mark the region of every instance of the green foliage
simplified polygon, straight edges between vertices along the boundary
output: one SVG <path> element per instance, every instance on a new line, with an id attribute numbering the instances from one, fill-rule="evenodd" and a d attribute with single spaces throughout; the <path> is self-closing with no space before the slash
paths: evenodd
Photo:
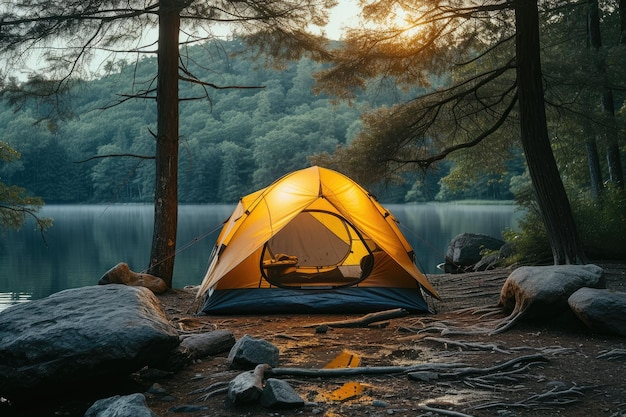
<path id="1" fill-rule="evenodd" d="M 601 203 L 594 202 L 589 193 L 581 192 L 571 198 L 574 214 L 585 252 L 590 259 L 626 259 L 626 247 L 623 242 L 626 235 L 626 191 L 609 186 L 604 191 Z"/>
<path id="2" fill-rule="evenodd" d="M 608 187 L 604 190 L 602 204 L 593 201 L 588 191 L 574 191 L 570 189 L 569 196 L 580 239 L 586 255 L 591 259 L 624 259 L 626 255 L 626 248 L 623 243 L 626 232 L 626 192 L 615 187 Z M 519 232 L 510 229 L 503 232 L 504 239 L 513 245 L 515 254 L 511 262 L 533 263 L 544 262 L 551 259 L 551 252 L 545 228 L 538 208 L 535 201 L 527 172 L 511 180 L 516 194 L 516 202 L 524 214 L 518 222 Z"/>
<path id="3" fill-rule="evenodd" d="M 390 106 L 406 95 L 391 88 L 359 93 L 351 105 L 337 102 L 326 95 L 312 93 L 313 74 L 321 69 L 323 65 L 306 58 L 287 64 L 281 71 L 253 64 L 242 40 L 216 41 L 185 49 L 188 68 L 201 78 L 222 86 L 251 87 L 209 90 L 210 99 L 180 101 L 180 139 L 179 202 L 184 203 L 209 203 L 232 202 L 290 171 L 310 166 L 310 155 L 329 153 L 351 141 L 362 128 L 360 117 L 363 109 L 372 109 L 382 105 Z M 92 80 L 72 80 L 73 91 L 60 91 L 59 102 L 72 104 L 73 117 L 57 119 L 53 130 L 39 121 L 45 113 L 42 104 L 31 98 L 21 98 L 19 111 L 14 112 L 7 94 L 0 104 L 0 137 L 22 154 L 21 159 L 0 170 L 5 179 L 24 187 L 48 202 L 73 203 L 152 202 L 154 192 L 154 164 L 155 142 L 153 135 L 156 118 L 154 102 L 143 99 L 121 100 L 118 93 L 134 93 L 150 87 L 156 59 L 149 57 L 134 63 L 122 61 L 108 64 L 107 69 L 116 71 Z M 405 184 L 396 184 L 380 197 L 399 202 L 405 201 L 405 194 L 410 190 L 409 202 L 418 199 L 432 200 L 436 193 L 416 186 L 435 187 L 439 176 L 416 183 L 416 173 L 402 174 Z M 196 85 L 181 82 L 181 97 L 201 97 L 205 92 Z M 210 68 L 196 66 L 208 52 L 215 55 Z"/>
<path id="4" fill-rule="evenodd" d="M 48 218 L 42 218 L 37 216 L 38 212 L 44 204 L 42 199 L 38 197 L 30 196 L 24 188 L 14 185 L 10 185 L 0 182 L 0 230 L 5 229 L 14 229 L 19 230 L 24 224 L 27 217 L 31 217 L 35 219 L 38 229 L 43 232 L 44 230 L 52 225 L 52 220 Z M 20 156 L 18 152 L 13 149 L 7 144 L 0 141 L 0 161 L 9 162 L 18 160 Z"/>

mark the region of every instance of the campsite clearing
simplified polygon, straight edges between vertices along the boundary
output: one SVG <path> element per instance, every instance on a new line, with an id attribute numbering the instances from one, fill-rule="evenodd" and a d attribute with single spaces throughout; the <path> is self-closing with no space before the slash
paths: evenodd
<path id="1" fill-rule="evenodd" d="M 428 279 L 442 297 L 442 301 L 428 299 L 436 314 L 415 314 L 374 323 L 366 327 L 328 328 L 326 332 L 316 332 L 315 324 L 363 317 L 360 315 L 333 315 L 193 316 L 194 291 L 176 290 L 159 296 L 172 322 L 185 331 L 231 330 L 238 338 L 246 334 L 270 341 L 280 348 L 280 368 L 320 369 L 340 353 L 347 350 L 359 356 L 363 367 L 406 367 L 421 364 L 435 364 L 446 370 L 440 372 L 437 379 L 428 371 L 411 377 L 402 372 L 332 377 L 282 376 L 308 404 L 304 407 L 291 410 L 266 409 L 259 405 L 230 409 L 224 405 L 225 396 L 219 388 L 242 371 L 229 370 L 226 353 L 199 361 L 185 368 L 170 379 L 159 381 L 167 396 L 148 394 L 148 405 L 159 416 L 174 415 L 170 410 L 175 406 L 188 405 L 199 407 L 196 411 L 183 414 L 190 417 L 277 416 L 435 416 L 439 415 L 502 416 L 563 416 L 580 417 L 601 416 L 626 417 L 626 338 L 593 334 L 574 320 L 524 322 L 502 334 L 492 335 L 463 334 L 462 329 L 474 329 L 505 315 L 481 316 L 480 307 L 491 307 L 497 303 L 499 291 L 510 270 L 495 271 L 453 275 L 429 275 Z M 626 264 L 601 264 L 605 269 L 608 288 L 626 292 Z M 343 400 L 331 400 L 333 392 L 348 382 L 363 388 L 358 394 Z"/>

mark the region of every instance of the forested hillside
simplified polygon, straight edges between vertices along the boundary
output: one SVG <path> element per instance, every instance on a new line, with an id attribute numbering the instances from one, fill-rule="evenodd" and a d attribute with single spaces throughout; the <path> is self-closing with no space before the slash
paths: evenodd
<path id="1" fill-rule="evenodd" d="M 235 54 L 244 50 L 244 43 L 230 39 L 188 49 L 186 66 L 192 71 L 220 88 L 207 88 L 210 99 L 185 100 L 180 103 L 181 125 L 180 203 L 233 202 L 243 195 L 266 185 L 286 173 L 310 165 L 307 156 L 323 152 L 332 152 L 338 144 L 347 144 L 361 128 L 360 118 L 361 112 L 393 104 L 408 97 L 408 93 L 380 86 L 359 94 L 353 103 L 338 103 L 328 96 L 312 94 L 313 75 L 321 66 L 307 59 L 294 62 L 280 70 L 263 66 L 262 59 L 254 60 L 247 54 Z M 154 153 L 153 133 L 156 120 L 156 106 L 154 100 L 127 97 L 153 87 L 154 58 L 145 58 L 137 62 L 110 62 L 108 75 L 91 81 L 78 80 L 71 93 L 61 97 L 62 120 L 41 120 L 47 116 L 51 103 L 26 102 L 17 111 L 6 102 L 0 103 L 0 138 L 21 153 L 20 160 L 0 166 L 0 174 L 4 183 L 22 186 L 49 203 L 85 203 L 152 202 L 154 183 L 154 160 L 135 156 L 151 157 Z M 394 202 L 433 200 L 437 196 L 439 179 L 448 172 L 446 168 L 425 178 L 418 173 L 402 184 L 377 188 L 381 199 Z M 474 198 L 511 198 L 507 187 L 498 191 L 486 180 L 485 185 L 468 191 Z M 204 91 L 196 85 L 191 89 L 188 83 L 181 83 L 181 97 L 202 97 Z M 211 69 L 194 67 L 197 54 L 211 54 L 213 58 Z M 440 198 L 447 198 L 445 189 Z M 109 155 L 136 155 L 105 157 Z"/>

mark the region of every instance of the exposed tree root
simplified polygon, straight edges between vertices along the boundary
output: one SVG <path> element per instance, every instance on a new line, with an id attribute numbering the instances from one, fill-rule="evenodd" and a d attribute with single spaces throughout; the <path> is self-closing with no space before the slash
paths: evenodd
<path id="1" fill-rule="evenodd" d="M 483 404 L 471 407 L 476 410 L 500 407 L 513 407 L 529 409 L 541 407 L 559 407 L 579 402 L 584 395 L 584 391 L 594 387 L 580 386 L 574 386 L 568 389 L 560 389 L 556 387 L 544 393 L 533 395 L 523 400 L 514 403 L 494 402 Z"/>
<path id="2" fill-rule="evenodd" d="M 606 351 L 602 352 L 596 356 L 596 359 L 617 360 L 626 360 L 626 349 L 612 349 L 614 350 Z"/>
<path id="3" fill-rule="evenodd" d="M 494 351 L 506 354 L 510 354 L 513 352 L 501 348 L 497 345 L 492 343 L 470 342 L 462 341 L 456 341 L 451 339 L 447 339 L 427 336 L 422 340 L 435 342 L 443 344 L 446 348 L 449 346 L 456 346 L 466 350 L 479 350 Z"/>

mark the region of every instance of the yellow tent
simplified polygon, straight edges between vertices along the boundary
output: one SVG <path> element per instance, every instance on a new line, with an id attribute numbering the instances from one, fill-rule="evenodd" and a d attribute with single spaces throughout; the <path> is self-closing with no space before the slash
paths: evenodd
<path id="1" fill-rule="evenodd" d="M 207 296 L 203 312 L 214 314 L 281 312 L 359 312 L 401 307 L 416 311 L 428 311 L 421 289 L 438 298 L 436 291 L 415 265 L 413 249 L 398 228 L 396 219 L 365 190 L 349 178 L 335 171 L 315 166 L 288 174 L 267 187 L 242 198 L 220 232 L 210 260 L 208 269 L 197 296 Z"/>

